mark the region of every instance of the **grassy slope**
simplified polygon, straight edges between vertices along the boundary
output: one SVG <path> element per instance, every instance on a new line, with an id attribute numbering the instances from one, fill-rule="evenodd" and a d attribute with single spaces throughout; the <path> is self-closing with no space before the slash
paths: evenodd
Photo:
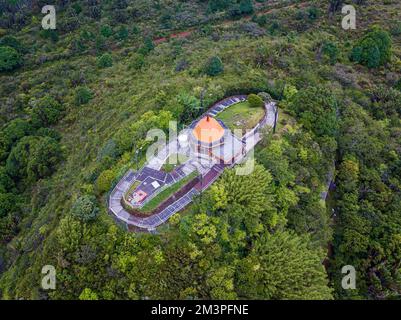
<path id="1" fill-rule="evenodd" d="M 39 69 L 21 71 L 17 72 L 17 89 L 21 87 L 24 81 L 35 81 L 31 91 L 49 90 L 41 88 L 41 82 L 53 78 L 68 87 L 67 80 L 59 76 L 60 70 L 67 66 L 73 66 L 78 69 L 87 70 L 90 80 L 88 85 L 97 95 L 87 106 L 75 107 L 72 103 L 72 93 L 67 90 L 65 98 L 67 102 L 68 114 L 56 127 L 63 135 L 62 143 L 67 157 L 65 161 L 53 177 L 38 184 L 32 192 L 34 198 L 39 195 L 44 198 L 38 207 L 26 208 L 27 217 L 21 227 L 21 234 L 7 246 L 14 265 L 2 276 L 3 281 L 17 288 L 10 292 L 10 296 L 37 297 L 38 292 L 31 289 L 37 286 L 41 265 L 53 262 L 47 260 L 58 222 L 66 213 L 85 182 L 85 176 L 96 166 L 96 156 L 99 149 L 115 133 L 116 128 L 127 125 L 144 112 L 155 108 L 155 95 L 163 90 L 172 99 L 181 89 L 193 93 L 195 88 L 207 85 L 210 91 L 221 91 L 228 87 L 267 78 L 302 77 L 306 80 L 330 72 L 332 67 L 316 64 L 314 48 L 318 41 L 328 38 L 340 39 L 344 43 L 360 35 L 366 26 L 376 20 L 386 27 L 387 17 L 396 18 L 397 6 L 384 6 L 380 4 L 373 9 L 364 9 L 359 19 L 361 26 L 355 33 L 342 31 L 338 25 L 339 21 L 322 22 L 311 30 L 291 38 L 266 36 L 255 39 L 241 35 L 239 39 L 215 42 L 206 36 L 184 43 L 182 56 L 189 60 L 191 69 L 180 73 L 173 72 L 174 62 L 171 57 L 172 44 L 162 43 L 147 59 L 145 69 L 139 72 L 129 70 L 127 66 L 131 60 L 129 56 L 116 55 L 113 68 L 98 70 L 95 65 L 95 57 L 87 55 L 45 64 Z M 217 78 L 209 78 L 197 74 L 197 69 L 212 54 L 220 54 L 225 65 L 225 73 Z M 380 70 L 373 73 L 356 65 L 353 69 L 362 86 L 366 87 L 384 81 L 384 74 Z M 271 51 L 273 61 L 271 65 L 259 68 L 254 65 L 255 51 L 258 46 L 267 46 Z M 103 201 L 101 219 L 98 223 L 114 224 L 112 219 L 106 215 L 105 201 Z M 229 35 L 235 33 L 237 23 L 231 23 L 222 27 L 221 32 Z M 128 155 L 116 164 L 123 172 L 133 159 Z M 334 81 L 330 84 L 334 91 L 341 92 L 340 84 Z M 400 56 L 400 46 L 398 42 L 395 46 L 395 52 Z M 349 65 L 344 53 L 341 63 Z M 281 13 L 284 19 L 291 14 L 286 11 Z"/>

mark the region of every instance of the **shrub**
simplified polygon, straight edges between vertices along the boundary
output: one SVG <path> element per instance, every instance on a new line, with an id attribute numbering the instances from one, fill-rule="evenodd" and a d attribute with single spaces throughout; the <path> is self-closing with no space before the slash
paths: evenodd
<path id="1" fill-rule="evenodd" d="M 285 85 L 283 95 L 285 100 L 289 100 L 296 95 L 298 91 L 295 86 L 289 85 Z"/>
<path id="2" fill-rule="evenodd" d="M 263 15 L 261 16 L 257 16 L 256 19 L 255 19 L 259 26 L 264 27 L 267 25 L 268 21 L 268 17 L 267 15 Z"/>
<path id="3" fill-rule="evenodd" d="M 357 43 L 353 48 L 350 56 L 350 60 L 366 66 L 369 68 L 376 68 L 391 60 L 391 48 L 392 44 L 391 37 L 388 32 L 376 26 L 361 39 Z"/>
<path id="4" fill-rule="evenodd" d="M 210 76 L 215 76 L 223 72 L 224 71 L 224 67 L 222 62 L 220 58 L 218 56 L 214 56 L 209 59 L 205 66 L 205 73 Z"/>
<path id="5" fill-rule="evenodd" d="M 56 30 L 46 29 L 48 30 L 41 30 L 39 34 L 40 34 L 41 37 L 45 39 L 49 39 L 53 41 L 53 42 L 57 42 L 59 39 L 59 38 L 58 34 Z"/>
<path id="6" fill-rule="evenodd" d="M 188 68 L 189 64 L 189 62 L 187 60 L 183 59 L 181 60 L 179 60 L 176 65 L 175 70 L 176 72 L 180 72 Z"/>
<path id="7" fill-rule="evenodd" d="M 70 6 L 74 9 L 74 10 L 77 15 L 81 13 L 82 12 L 82 8 L 80 4 L 79 3 L 75 3 Z"/>
<path id="8" fill-rule="evenodd" d="M 312 131 L 318 136 L 322 136 L 326 135 L 331 137 L 335 137 L 337 133 L 338 127 L 337 113 L 338 103 L 336 97 L 328 88 L 321 86 L 317 87 L 311 86 L 297 92 L 290 100 L 288 105 L 288 109 L 292 114 L 296 115 L 305 128 Z"/>
<path id="9" fill-rule="evenodd" d="M 315 7 L 310 7 L 307 9 L 308 17 L 311 21 L 312 19 L 312 21 L 317 19 L 319 14 L 319 10 Z"/>
<path id="10" fill-rule="evenodd" d="M 26 50 L 26 49 L 20 41 L 16 38 L 10 35 L 6 35 L 0 39 L 0 46 L 5 46 L 10 47 L 16 50 L 18 53 L 23 54 Z"/>
<path id="11" fill-rule="evenodd" d="M 86 195 L 78 198 L 73 205 L 71 210 L 71 214 L 76 218 L 84 222 L 88 222 L 94 220 L 97 216 L 99 212 L 99 208 L 96 205 L 96 198 L 93 196 Z"/>
<path id="12" fill-rule="evenodd" d="M 53 139 L 58 142 L 61 141 L 61 134 L 57 131 L 53 129 L 43 127 L 36 131 L 35 136 L 49 137 Z"/>
<path id="13" fill-rule="evenodd" d="M 122 41 L 127 39 L 128 37 L 128 30 L 125 26 L 121 26 L 118 30 L 116 34 L 116 36 L 117 40 L 118 40 Z"/>
<path id="14" fill-rule="evenodd" d="M 0 72 L 3 71 L 10 71 L 16 68 L 21 65 L 22 61 L 22 59 L 20 55 L 14 48 L 7 46 L 0 46 Z"/>
<path id="15" fill-rule="evenodd" d="M 145 59 L 143 55 L 141 54 L 134 54 L 130 62 L 129 67 L 135 70 L 139 70 L 140 69 L 144 66 L 145 62 Z"/>
<path id="16" fill-rule="evenodd" d="M 17 118 L 9 122 L 6 126 L 0 133 L 0 160 L 4 160 L 7 158 L 8 154 L 12 147 L 14 145 L 21 139 L 25 136 L 29 135 L 33 130 L 32 126 L 28 121 Z"/>
<path id="17" fill-rule="evenodd" d="M 150 53 L 154 48 L 155 47 L 153 42 L 151 38 L 150 37 L 146 37 L 142 46 L 138 51 L 138 53 L 144 55 L 144 56 Z"/>
<path id="18" fill-rule="evenodd" d="M 79 297 L 79 300 L 98 300 L 98 297 L 97 293 L 88 288 L 85 288 L 81 293 Z"/>
<path id="19" fill-rule="evenodd" d="M 271 35 L 275 35 L 279 32 L 280 32 L 281 29 L 280 24 L 278 21 L 272 21 L 268 27 L 267 29 L 268 31 Z"/>
<path id="20" fill-rule="evenodd" d="M 111 170 L 104 170 L 99 176 L 96 181 L 96 191 L 100 194 L 104 193 L 105 192 L 110 190 L 111 184 L 115 178 L 115 175 L 113 171 Z"/>
<path id="21" fill-rule="evenodd" d="M 252 0 L 240 0 L 239 6 L 241 14 L 252 14 L 254 11 L 253 4 Z"/>
<path id="22" fill-rule="evenodd" d="M 261 97 L 257 95 L 253 94 L 249 94 L 251 95 L 248 95 L 248 100 L 250 107 L 255 108 L 262 108 L 264 104 L 264 103 Z"/>
<path id="23" fill-rule="evenodd" d="M 326 41 L 323 45 L 322 50 L 323 54 L 328 57 L 329 61 L 329 63 L 333 65 L 337 62 L 339 54 L 340 53 L 338 48 L 336 44 L 328 41 Z"/>
<path id="24" fill-rule="evenodd" d="M 111 54 L 106 53 L 99 57 L 97 63 L 98 67 L 103 68 L 107 68 L 112 66 L 113 64 L 113 60 Z"/>
<path id="25" fill-rule="evenodd" d="M 109 25 L 105 25 L 101 27 L 100 31 L 101 35 L 105 37 L 106 38 L 108 38 L 113 35 L 113 31 L 111 27 Z"/>
<path id="26" fill-rule="evenodd" d="M 14 187 L 15 186 L 13 180 L 7 175 L 5 167 L 0 166 L 0 194 L 3 193 L 5 193 L 11 191 Z"/>
<path id="27" fill-rule="evenodd" d="M 263 101 L 267 103 L 272 102 L 273 99 L 272 98 L 270 94 L 265 92 L 259 92 L 258 95 Z"/>
<path id="28" fill-rule="evenodd" d="M 18 197 L 12 193 L 0 193 L 0 218 L 2 218 L 6 216 L 11 213 L 11 212 L 16 210 L 18 199 Z"/>
<path id="29" fill-rule="evenodd" d="M 215 0 L 213 1 L 208 1 L 208 7 L 206 11 L 214 13 L 212 12 L 222 11 L 228 8 L 229 8 L 230 5 L 232 5 L 231 1 L 227 0 Z"/>
<path id="30" fill-rule="evenodd" d="M 6 161 L 6 170 L 7 174 L 16 179 L 26 179 L 30 182 L 34 182 L 41 178 L 51 175 L 59 161 L 62 159 L 62 154 L 60 146 L 57 141 L 49 137 L 27 136 L 20 140 L 16 146 L 12 150 Z"/>
<path id="31" fill-rule="evenodd" d="M 132 33 L 135 35 L 139 35 L 141 33 L 141 29 L 136 25 L 133 25 L 132 29 Z"/>
<path id="32" fill-rule="evenodd" d="M 61 118 L 63 109 L 62 105 L 57 101 L 53 98 L 49 96 L 46 96 L 42 98 L 33 102 L 32 115 L 32 123 L 37 127 L 48 126 L 56 123 Z"/>
<path id="33" fill-rule="evenodd" d="M 93 94 L 91 90 L 89 88 L 85 87 L 80 87 L 76 89 L 75 96 L 75 102 L 77 105 L 81 105 L 86 104 L 93 98 Z"/>

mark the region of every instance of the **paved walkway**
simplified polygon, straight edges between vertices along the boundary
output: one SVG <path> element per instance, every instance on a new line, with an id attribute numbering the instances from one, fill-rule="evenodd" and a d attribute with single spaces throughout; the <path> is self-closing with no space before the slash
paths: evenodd
<path id="1" fill-rule="evenodd" d="M 226 167 L 231 167 L 243 160 L 244 157 L 240 157 L 235 163 L 230 165 L 218 164 L 213 164 L 209 167 L 205 166 L 194 160 L 189 160 L 186 165 L 197 168 L 202 175 L 202 179 L 177 200 L 160 211 L 148 217 L 137 217 L 130 214 L 122 207 L 121 202 L 123 196 L 128 190 L 132 183 L 142 171 L 135 172 L 131 170 L 128 171 L 112 191 L 109 197 L 109 211 L 114 214 L 117 219 L 123 222 L 128 226 L 133 226 L 151 231 L 153 231 L 159 226 L 167 221 L 171 216 L 185 207 L 192 201 L 193 197 L 204 191 L 215 181 L 220 177 Z M 246 154 L 261 140 L 260 129 L 266 126 L 273 127 L 274 123 L 276 103 L 272 102 L 265 105 L 266 111 L 264 119 L 250 132 L 243 137 L 243 140 L 246 144 Z M 177 141 L 173 141 L 160 152 L 158 156 L 148 162 L 144 168 L 148 167 L 155 170 L 159 170 L 164 162 L 170 154 L 177 153 L 178 147 Z M 245 100 L 247 97 L 242 95 L 230 97 L 218 102 L 206 112 L 214 116 L 234 104 Z"/>

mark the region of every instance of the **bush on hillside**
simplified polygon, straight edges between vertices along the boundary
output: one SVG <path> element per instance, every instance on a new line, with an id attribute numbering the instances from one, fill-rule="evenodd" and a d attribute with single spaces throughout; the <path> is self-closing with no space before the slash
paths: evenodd
<path id="1" fill-rule="evenodd" d="M 205 73 L 210 76 L 216 76 L 224 71 L 224 67 L 222 62 L 220 58 L 217 56 L 213 56 L 215 57 L 211 57 L 207 62 L 205 66 Z"/>
<path id="2" fill-rule="evenodd" d="M 99 208 L 96 205 L 96 198 L 93 196 L 86 195 L 78 198 L 73 205 L 71 210 L 71 214 L 76 218 L 84 222 L 88 222 L 94 220 L 97 216 L 99 212 Z"/>
<path id="3" fill-rule="evenodd" d="M 391 52 L 392 42 L 390 34 L 386 31 L 376 26 L 361 39 L 354 46 L 350 55 L 350 60 L 366 66 L 369 68 L 376 68 L 390 61 L 391 57 Z"/>
<path id="4" fill-rule="evenodd" d="M 255 108 L 262 108 L 264 104 L 264 103 L 261 97 L 257 95 L 253 94 L 249 94 L 251 95 L 248 95 L 248 100 L 250 107 Z"/>
<path id="5" fill-rule="evenodd" d="M 98 67 L 103 68 L 107 68 L 112 66 L 113 64 L 113 60 L 111 54 L 107 53 L 106 53 L 99 57 L 97 63 Z"/>
<path id="6" fill-rule="evenodd" d="M 91 90 L 89 88 L 85 87 L 80 87 L 76 89 L 75 96 L 75 102 L 77 105 L 81 105 L 86 104 L 93 98 L 93 94 Z"/>
<path id="7" fill-rule="evenodd" d="M 14 48 L 7 46 L 0 46 L 0 72 L 5 71 L 10 71 L 16 68 L 22 64 L 22 59 L 20 54 Z"/>

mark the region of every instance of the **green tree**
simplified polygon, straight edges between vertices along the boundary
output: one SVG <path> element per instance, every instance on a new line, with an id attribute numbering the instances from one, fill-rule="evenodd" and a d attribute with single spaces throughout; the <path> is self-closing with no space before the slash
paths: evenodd
<path id="1" fill-rule="evenodd" d="M 56 30 L 48 29 L 44 29 L 40 31 L 40 36 L 45 39 L 49 39 L 53 41 L 53 42 L 57 42 L 59 39 L 59 38 L 58 34 Z"/>
<path id="2" fill-rule="evenodd" d="M 212 271 L 208 278 L 206 280 L 206 284 L 209 288 L 208 289 L 210 292 L 210 298 L 213 299 L 228 300 L 232 300 L 237 298 L 234 288 L 234 269 L 227 266 L 224 266 Z"/>
<path id="3" fill-rule="evenodd" d="M 240 0 L 239 5 L 239 7 L 241 14 L 247 14 L 245 15 L 252 14 L 254 12 L 253 1 L 251 0 Z"/>
<path id="4" fill-rule="evenodd" d="M 249 94 L 247 99 L 249 103 L 250 107 L 255 108 L 263 108 L 264 104 L 264 103 L 261 97 L 257 95 L 253 94 Z"/>
<path id="5" fill-rule="evenodd" d="M 75 102 L 77 105 L 81 105 L 86 104 L 93 98 L 93 94 L 91 90 L 89 88 L 85 87 L 78 87 L 75 92 Z"/>
<path id="6" fill-rule="evenodd" d="M 12 193 L 0 193 L 0 243 L 6 243 L 11 240 L 16 233 L 19 222 L 21 218 L 21 204 L 22 204 L 20 196 L 18 196 Z"/>
<path id="7" fill-rule="evenodd" d="M 5 71 L 10 71 L 16 68 L 22 64 L 22 59 L 20 54 L 14 48 L 6 46 L 0 46 L 0 72 Z"/>
<path id="8" fill-rule="evenodd" d="M 6 170 L 7 174 L 14 178 L 21 179 L 27 179 L 28 182 L 33 182 L 41 178 L 51 175 L 62 158 L 62 154 L 60 146 L 55 140 L 49 137 L 26 136 L 20 140 L 16 146 L 12 150 L 6 161 Z"/>
<path id="9" fill-rule="evenodd" d="M 155 46 L 153 42 L 152 38 L 148 37 L 145 37 L 144 40 L 143 44 L 139 50 L 138 49 L 138 53 L 144 56 L 148 55 L 153 49 L 154 51 Z"/>
<path id="10" fill-rule="evenodd" d="M 213 56 L 215 57 L 211 57 L 207 62 L 205 66 L 205 73 L 210 76 L 216 76 L 220 74 L 224 71 L 224 67 L 222 62 L 220 58 L 217 56 Z"/>
<path id="11" fill-rule="evenodd" d="M 255 165 L 253 171 L 247 175 L 237 175 L 235 170 L 228 170 L 223 173 L 222 177 L 209 192 L 218 189 L 219 193 L 210 196 L 211 207 L 222 209 L 214 212 L 226 220 L 232 231 L 238 229 L 242 229 L 250 235 L 254 235 L 260 232 L 266 227 L 274 227 L 278 224 L 283 222 L 283 218 L 277 210 L 275 206 L 274 197 L 274 191 L 271 174 L 260 165 Z"/>
<path id="12" fill-rule="evenodd" d="M 145 59 L 143 55 L 141 54 L 134 54 L 130 59 L 129 67 L 134 69 L 135 70 L 139 70 L 143 67 L 145 63 Z"/>
<path id="13" fill-rule="evenodd" d="M 5 37 L 0 38 L 0 46 L 3 46 L 10 47 L 16 50 L 18 53 L 23 54 L 26 50 L 26 49 L 22 43 L 16 38 L 15 37 L 10 35 L 3 36 Z"/>
<path id="14" fill-rule="evenodd" d="M 208 3 L 208 7 L 207 11 L 212 13 L 214 12 L 226 10 L 232 3 L 232 1 L 230 0 L 209 0 Z"/>
<path id="15" fill-rule="evenodd" d="M 6 216 L 12 212 L 13 211 L 17 209 L 18 205 L 18 197 L 15 195 L 11 193 L 0 193 L 0 218 L 2 218 Z"/>
<path id="16" fill-rule="evenodd" d="M 47 95 L 37 100 L 33 101 L 32 106 L 32 121 L 33 125 L 37 127 L 48 126 L 52 125 L 58 122 L 62 116 L 62 113 L 64 110 L 63 106 L 56 100 L 50 96 Z"/>
<path id="17" fill-rule="evenodd" d="M 240 262 L 237 271 L 236 282 L 239 297 L 251 299 L 308 299 L 319 300 L 332 299 L 332 291 L 328 286 L 328 280 L 322 263 L 323 251 L 310 249 L 308 238 L 304 236 L 300 237 L 292 233 L 279 231 L 273 234 L 264 234 L 255 242 L 250 254 Z"/>
<path id="18" fill-rule="evenodd" d="M 92 196 L 86 195 L 78 198 L 73 205 L 71 211 L 72 216 L 84 222 L 88 222 L 94 220 L 97 216 L 99 212 L 99 208 L 96 205 L 96 198 Z"/>
<path id="19" fill-rule="evenodd" d="M 113 35 L 113 31 L 112 28 L 108 25 L 103 25 L 100 30 L 101 35 L 105 37 L 106 38 L 108 38 L 112 36 Z"/>
<path id="20" fill-rule="evenodd" d="M 21 138 L 28 135 L 34 131 L 31 125 L 28 121 L 21 119 L 15 119 L 11 120 L 1 132 L 0 139 L 0 160 L 6 160 L 11 149 Z"/>
<path id="21" fill-rule="evenodd" d="M 98 296 L 97 293 L 88 288 L 85 288 L 81 293 L 79 296 L 79 300 L 98 300 Z"/>
<path id="22" fill-rule="evenodd" d="M 327 88 L 321 87 L 308 87 L 308 88 L 300 90 L 291 100 L 288 106 L 290 111 L 292 112 L 300 118 L 300 122 L 309 130 L 313 131 L 316 135 L 321 136 L 325 135 L 334 137 L 337 133 L 338 129 L 337 113 L 338 103 L 334 95 Z"/>
<path id="23" fill-rule="evenodd" d="M 392 42 L 390 34 L 384 30 L 379 27 L 375 26 L 361 39 L 354 46 L 350 55 L 351 60 L 366 66 L 369 68 L 376 68 L 390 61 L 392 52 L 391 50 L 392 46 Z"/>
<path id="24" fill-rule="evenodd" d="M 14 183 L 12 179 L 10 178 L 6 172 L 6 168 L 2 166 L 0 166 L 0 193 L 5 193 L 12 190 L 14 187 Z"/>
<path id="25" fill-rule="evenodd" d="M 113 59 L 111 54 L 107 53 L 105 53 L 97 59 L 97 63 L 98 67 L 103 68 L 107 68 L 112 66 L 113 64 Z"/>
<path id="26" fill-rule="evenodd" d="M 111 184 L 114 179 L 115 179 L 115 175 L 113 171 L 111 170 L 104 170 L 99 176 L 96 181 L 96 191 L 100 194 L 101 194 L 110 190 Z"/>
<path id="27" fill-rule="evenodd" d="M 328 57 L 329 63 L 333 65 L 337 62 L 338 58 L 340 52 L 336 44 L 332 42 L 328 41 L 326 41 L 323 45 L 322 50 L 323 54 Z"/>
<path id="28" fill-rule="evenodd" d="M 128 34 L 128 29 L 124 26 L 120 26 L 116 34 L 116 38 L 121 41 L 125 40 L 128 38 L 129 32 Z"/>

